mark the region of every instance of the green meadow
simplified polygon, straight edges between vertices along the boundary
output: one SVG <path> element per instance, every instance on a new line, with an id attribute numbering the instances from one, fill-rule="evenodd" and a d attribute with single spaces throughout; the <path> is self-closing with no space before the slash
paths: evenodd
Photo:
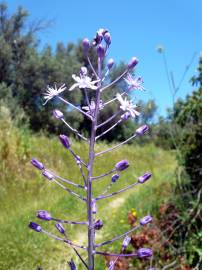
<path id="1" fill-rule="evenodd" d="M 69 152 L 61 146 L 57 137 L 48 137 L 44 135 L 32 135 L 26 130 L 20 130 L 12 127 L 12 123 L 5 121 L 1 124 L 0 137 L 0 220 L 0 269 L 19 270 L 36 269 L 40 265 L 44 270 L 67 269 L 67 261 L 72 257 L 79 263 L 72 249 L 66 245 L 49 238 L 45 235 L 28 229 L 28 222 L 33 221 L 40 223 L 44 229 L 58 235 L 53 221 L 46 222 L 39 220 L 35 217 L 37 209 L 49 210 L 54 217 L 69 220 L 82 221 L 86 220 L 85 203 L 73 197 L 54 183 L 43 178 L 38 170 L 30 164 L 31 157 L 36 157 L 50 169 L 62 176 L 82 184 L 82 179 L 74 160 Z M 136 182 L 136 177 L 147 171 L 151 171 L 153 175 L 149 181 L 121 194 L 98 202 L 98 211 L 96 218 L 102 218 L 105 226 L 97 234 L 97 243 L 112 238 L 130 228 L 127 222 L 127 214 L 133 207 L 136 211 L 138 218 L 150 213 L 155 217 L 160 204 L 168 198 L 171 191 L 171 185 L 175 180 L 175 173 L 176 163 L 174 153 L 157 148 L 153 144 L 141 145 L 135 142 L 130 145 L 126 145 L 112 152 L 97 157 L 94 169 L 94 176 L 99 175 L 112 169 L 116 163 L 122 159 L 127 159 L 130 163 L 130 167 L 121 173 L 121 178 L 112 186 L 111 192 Z M 69 238 L 78 243 L 86 244 L 85 225 L 66 225 L 66 230 Z M 86 161 L 88 148 L 86 144 L 71 139 L 72 149 Z M 102 193 L 110 182 L 110 175 L 102 180 L 96 181 L 94 185 L 94 196 Z M 105 269 L 104 258 L 96 258 L 96 270 Z M 119 251 L 121 240 L 107 247 L 109 251 Z M 96 151 L 107 149 L 109 145 L 102 143 L 97 145 Z M 72 190 L 80 192 L 76 187 Z M 106 245 L 103 250 L 107 249 Z M 83 269 L 81 265 L 79 269 Z"/>

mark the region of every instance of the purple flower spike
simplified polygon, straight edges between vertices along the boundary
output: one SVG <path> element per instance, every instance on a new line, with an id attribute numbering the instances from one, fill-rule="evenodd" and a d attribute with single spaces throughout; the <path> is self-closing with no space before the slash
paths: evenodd
<path id="1" fill-rule="evenodd" d="M 119 179 L 120 175 L 118 174 L 114 174 L 113 176 L 112 174 L 111 181 L 112 182 L 114 183 Z"/>
<path id="2" fill-rule="evenodd" d="M 128 64 L 128 69 L 133 69 L 138 63 L 139 62 L 137 58 L 135 57 L 133 57 Z"/>
<path id="3" fill-rule="evenodd" d="M 90 41 L 86 38 L 84 38 L 82 42 L 84 52 L 87 53 L 90 47 Z"/>
<path id="4" fill-rule="evenodd" d="M 103 46 L 101 45 L 100 44 L 97 48 L 97 53 L 99 58 L 103 59 L 105 55 L 105 50 Z"/>
<path id="5" fill-rule="evenodd" d="M 70 269 L 71 270 L 76 270 L 76 267 L 73 260 L 72 261 L 72 258 L 70 262 L 68 262 Z"/>
<path id="6" fill-rule="evenodd" d="M 62 224 L 60 223 L 56 223 L 55 226 L 58 231 L 62 234 L 66 233 L 65 232 L 65 230 Z"/>
<path id="7" fill-rule="evenodd" d="M 44 169 L 44 165 L 36 159 L 32 159 L 31 162 L 32 165 L 36 167 L 36 168 L 40 170 Z"/>
<path id="8" fill-rule="evenodd" d="M 123 249 L 127 249 L 126 248 L 129 244 L 131 240 L 131 237 L 127 236 L 126 236 L 123 241 L 122 246 Z"/>
<path id="9" fill-rule="evenodd" d="M 70 143 L 69 138 L 65 135 L 59 135 L 59 138 L 64 147 L 68 149 L 70 148 Z"/>
<path id="10" fill-rule="evenodd" d="M 60 110 L 55 109 L 53 112 L 53 116 L 57 119 L 62 119 L 64 115 L 63 114 Z"/>
<path id="11" fill-rule="evenodd" d="M 106 32 L 104 35 L 104 39 L 107 45 L 109 46 L 111 43 L 111 36 L 109 32 Z"/>
<path id="12" fill-rule="evenodd" d="M 142 126 L 137 129 L 136 130 L 136 134 L 140 136 L 144 135 L 149 129 L 149 126 L 148 125 L 144 125 Z"/>
<path id="13" fill-rule="evenodd" d="M 34 222 L 30 222 L 28 226 L 29 226 L 29 228 L 37 232 L 41 232 L 42 230 L 41 226 L 38 224 Z"/>
<path id="14" fill-rule="evenodd" d="M 139 250 L 138 248 L 137 255 L 139 258 L 148 258 L 152 256 L 153 254 L 152 250 L 148 248 L 140 248 Z"/>
<path id="15" fill-rule="evenodd" d="M 48 180 L 52 180 L 54 177 L 51 173 L 46 170 L 45 169 L 42 173 L 42 175 L 48 179 Z"/>
<path id="16" fill-rule="evenodd" d="M 114 64 L 114 60 L 111 58 L 110 58 L 107 64 L 107 68 L 110 70 L 113 66 Z"/>
<path id="17" fill-rule="evenodd" d="M 144 226 L 145 225 L 151 222 L 152 222 L 152 218 L 149 214 L 148 216 L 146 216 L 141 219 L 140 220 L 140 225 Z"/>
<path id="18" fill-rule="evenodd" d="M 126 160 L 122 160 L 116 164 L 115 167 L 117 171 L 122 171 L 128 168 L 129 166 L 129 162 Z"/>
<path id="19" fill-rule="evenodd" d="M 50 221 L 52 218 L 50 214 L 51 213 L 46 212 L 48 211 L 42 210 L 38 210 L 37 215 L 37 217 L 43 220 Z"/>
<path id="20" fill-rule="evenodd" d="M 147 181 L 152 175 L 150 172 L 146 172 L 146 173 L 138 178 L 138 182 L 142 184 L 143 183 Z"/>
<path id="21" fill-rule="evenodd" d="M 94 224 L 94 228 L 95 230 L 99 230 L 103 227 L 103 223 L 102 220 L 98 219 L 100 220 L 97 220 Z"/>

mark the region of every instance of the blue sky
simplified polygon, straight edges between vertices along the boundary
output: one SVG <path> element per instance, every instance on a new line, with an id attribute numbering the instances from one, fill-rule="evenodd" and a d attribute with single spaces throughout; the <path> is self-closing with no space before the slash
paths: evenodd
<path id="1" fill-rule="evenodd" d="M 99 1 L 87 0 L 83 1 L 77 0 L 34 0 L 8 0 L 7 2 L 11 13 L 15 10 L 17 6 L 21 5 L 29 11 L 30 15 L 30 21 L 40 19 L 53 20 L 53 24 L 51 28 L 40 33 L 38 37 L 41 41 L 40 48 L 42 48 L 47 44 L 51 44 L 54 49 L 57 42 L 60 41 L 67 43 L 71 41 L 75 42 L 80 38 L 86 37 L 92 38 L 98 28 L 108 28 L 112 36 L 112 42 L 110 54 L 116 61 L 125 60 L 126 62 L 133 56 L 137 56 L 140 60 L 137 70 L 137 74 L 143 77 L 146 90 L 148 91 L 137 95 L 145 100 L 152 98 L 155 99 L 159 107 L 158 113 L 165 116 L 166 108 L 172 105 L 172 100 L 165 73 L 162 57 L 156 50 L 157 45 L 163 45 L 164 49 L 165 47 L 169 70 L 173 72 L 176 83 L 177 84 L 195 52 L 196 56 L 188 72 L 177 96 L 183 98 L 194 89 L 189 82 L 190 77 L 196 74 L 196 70 L 198 62 L 198 57 L 202 49 L 202 29 L 201 24 L 202 4 L 202 0 L 143 0 L 139 1 L 133 0 L 105 0 Z"/>

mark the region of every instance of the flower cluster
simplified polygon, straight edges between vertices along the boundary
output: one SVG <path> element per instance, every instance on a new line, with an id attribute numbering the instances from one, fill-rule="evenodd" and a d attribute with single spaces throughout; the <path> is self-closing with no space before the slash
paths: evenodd
<path id="1" fill-rule="evenodd" d="M 106 77 L 111 71 L 114 65 L 114 61 L 111 57 L 108 61 L 104 61 L 112 41 L 110 33 L 107 29 L 99 29 L 91 43 L 88 38 L 83 39 L 82 43 L 84 55 L 93 75 L 89 77 L 90 71 L 84 66 L 81 67 L 78 75 L 72 74 L 73 84 L 68 87 L 64 84 L 57 88 L 56 84 L 53 88 L 48 86 L 44 96 L 45 104 L 53 98 L 58 98 L 59 100 L 85 116 L 91 121 L 91 135 L 87 138 L 66 121 L 63 113 L 56 108 L 53 112 L 53 116 L 59 121 L 61 121 L 74 133 L 88 144 L 89 150 L 87 163 L 81 159 L 79 155 L 74 152 L 70 139 L 64 134 L 59 135 L 59 140 L 63 147 L 71 154 L 77 165 L 82 177 L 83 181 L 82 185 L 73 180 L 66 179 L 49 169 L 42 163 L 36 159 L 32 159 L 31 164 L 39 170 L 44 177 L 84 203 L 86 204 L 87 221 L 73 221 L 60 219 L 53 216 L 46 210 L 38 210 L 36 217 L 41 220 L 54 223 L 56 231 L 59 235 L 51 233 L 45 230 L 37 223 L 31 221 L 28 227 L 37 232 L 43 233 L 54 239 L 62 242 L 71 247 L 87 270 L 94 270 L 94 255 L 109 256 L 111 259 L 108 266 L 109 270 L 113 270 L 117 260 L 122 257 L 134 257 L 142 259 L 147 259 L 152 257 L 153 253 L 151 249 L 145 247 L 141 247 L 132 253 L 125 252 L 127 248 L 130 244 L 131 240 L 131 233 L 142 226 L 152 222 L 152 217 L 148 215 L 140 219 L 139 224 L 128 231 L 103 242 L 97 243 L 95 239 L 96 231 L 101 230 L 104 225 L 103 220 L 97 217 L 98 212 L 97 205 L 97 201 L 112 197 L 144 183 L 150 179 L 152 175 L 150 172 L 146 172 L 135 179 L 134 183 L 114 192 L 110 193 L 111 188 L 129 167 L 129 161 L 124 159 L 115 163 L 114 167 L 109 171 L 97 176 L 93 176 L 93 167 L 95 159 L 99 156 L 116 149 L 133 139 L 139 136 L 143 136 L 150 128 L 146 125 L 137 128 L 135 132 L 126 140 L 100 152 L 95 152 L 95 147 L 96 141 L 105 134 L 124 121 L 138 117 L 140 113 L 136 106 L 129 98 L 129 92 L 133 90 L 145 90 L 142 85 L 143 81 L 141 77 L 133 78 L 132 73 L 138 62 L 137 57 L 132 57 L 127 66 L 125 71 L 116 79 L 109 83 Z M 88 231 L 88 243 L 87 247 L 73 242 L 67 237 L 65 225 L 69 224 L 86 226 Z M 71 91 L 75 89 L 81 90 L 86 94 L 87 106 L 79 107 L 71 103 L 66 99 L 61 96 L 65 90 Z M 117 93 L 115 98 L 108 100 L 101 94 L 112 87 L 122 79 L 128 84 L 128 92 Z M 116 102 L 119 106 L 119 112 L 103 122 L 101 122 L 99 117 L 100 111 L 105 109 L 111 102 Z M 95 198 L 93 194 L 93 182 L 109 176 L 110 178 L 109 184 L 105 190 Z M 120 252 L 114 254 L 105 252 L 99 249 L 104 246 L 119 240 L 123 238 Z M 89 50 L 93 50 L 97 57 L 97 68 L 94 67 L 89 56 Z M 123 113 L 117 122 L 110 125 L 112 127 L 104 129 L 106 123 L 110 124 L 111 121 L 116 118 L 120 111 Z M 87 253 L 88 261 L 84 259 L 77 249 L 82 249 Z M 73 259 L 69 263 L 69 268 L 73 270 L 77 269 Z M 79 192 L 73 190 L 68 186 L 72 186 L 80 190 Z M 93 91 L 94 94 L 90 95 L 88 91 Z M 99 132 L 100 127 L 105 131 Z"/>

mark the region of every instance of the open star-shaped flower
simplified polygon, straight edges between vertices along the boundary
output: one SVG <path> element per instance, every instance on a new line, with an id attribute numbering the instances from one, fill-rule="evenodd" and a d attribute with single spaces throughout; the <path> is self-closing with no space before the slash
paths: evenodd
<path id="1" fill-rule="evenodd" d="M 135 90 L 140 90 L 142 91 L 146 89 L 142 86 L 143 80 L 141 77 L 134 78 L 130 75 L 132 74 L 128 74 L 126 78 L 124 78 L 125 81 L 128 85 L 128 90 L 137 89 Z"/>
<path id="2" fill-rule="evenodd" d="M 125 112 L 129 112 L 131 116 L 131 117 L 135 118 L 135 117 L 140 115 L 140 113 L 134 109 L 137 108 L 137 105 L 133 104 L 130 100 L 126 100 L 128 99 L 126 98 L 123 99 L 121 95 L 118 92 L 116 96 L 118 98 L 116 99 L 120 102 L 121 106 L 120 104 L 120 109 L 124 111 Z"/>
<path id="3" fill-rule="evenodd" d="M 44 95 L 44 99 L 46 100 L 44 104 L 44 105 L 50 100 L 56 96 L 57 96 L 65 90 L 66 88 L 65 84 L 61 85 L 57 90 L 57 88 L 56 84 L 54 88 L 52 87 L 47 86 L 47 90 Z"/>
<path id="4" fill-rule="evenodd" d="M 81 74 L 80 72 L 80 76 L 75 76 L 77 75 L 73 74 L 72 77 L 76 82 L 76 83 L 72 85 L 69 89 L 69 91 L 71 91 L 77 87 L 81 88 L 79 89 L 84 89 L 86 88 L 94 90 L 98 89 L 97 88 L 97 86 L 95 84 L 100 81 L 98 80 L 91 81 L 93 80 L 88 76 L 85 74 Z"/>

